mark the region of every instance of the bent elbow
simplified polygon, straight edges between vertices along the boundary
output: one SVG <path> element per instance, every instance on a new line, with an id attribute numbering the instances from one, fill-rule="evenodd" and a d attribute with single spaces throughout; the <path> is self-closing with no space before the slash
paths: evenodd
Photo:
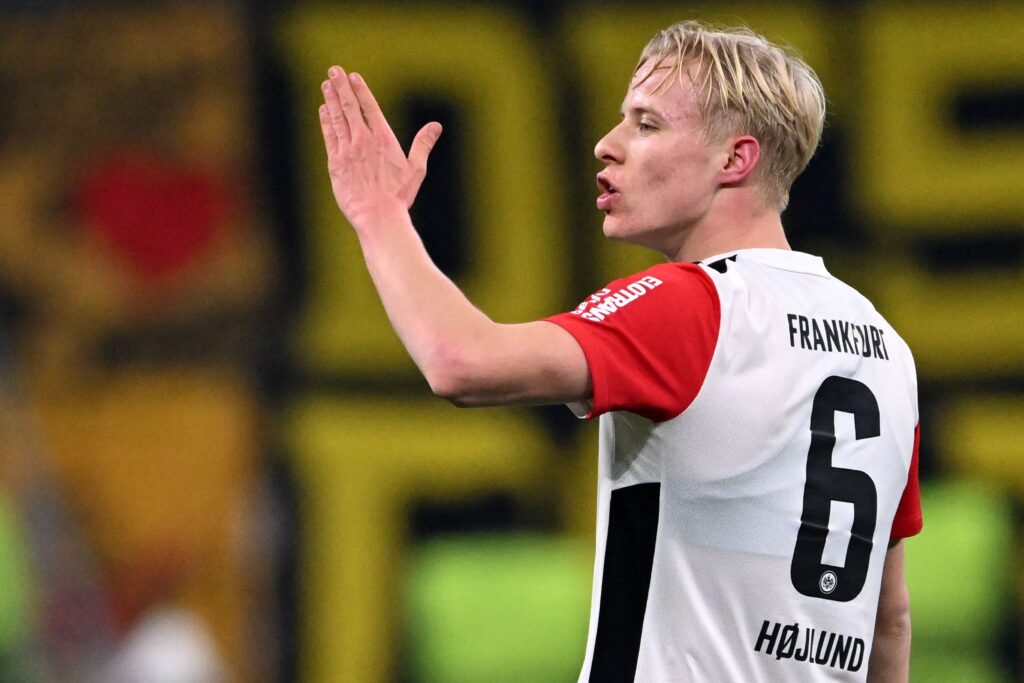
<path id="1" fill-rule="evenodd" d="M 423 373 L 431 390 L 435 395 L 448 401 L 457 407 L 470 407 L 474 404 L 471 398 L 472 380 L 471 366 L 464 352 L 458 349 L 447 348 L 435 353 L 429 365 L 423 368 Z"/>
<path id="2" fill-rule="evenodd" d="M 455 377 L 447 375 L 442 376 L 433 378 L 428 378 L 428 383 L 434 395 L 447 401 L 456 407 L 462 408 L 471 407 L 475 405 L 472 401 L 469 394 Z"/>

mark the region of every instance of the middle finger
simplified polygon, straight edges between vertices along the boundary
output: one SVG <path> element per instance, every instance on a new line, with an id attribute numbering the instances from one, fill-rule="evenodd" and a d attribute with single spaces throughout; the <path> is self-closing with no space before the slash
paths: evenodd
<path id="1" fill-rule="evenodd" d="M 330 79 L 340 104 L 341 109 L 348 127 L 349 134 L 354 139 L 362 136 L 366 129 L 366 124 L 358 101 L 353 91 L 347 75 L 341 67 L 334 66 L 329 70 Z"/>

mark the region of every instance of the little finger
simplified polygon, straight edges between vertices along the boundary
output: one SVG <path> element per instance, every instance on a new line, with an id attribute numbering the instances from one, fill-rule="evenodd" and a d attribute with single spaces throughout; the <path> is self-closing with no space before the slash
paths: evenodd
<path id="1" fill-rule="evenodd" d="M 339 149 L 338 137 L 330 120 L 330 114 L 327 105 L 320 105 L 318 113 L 326 149 L 329 159 L 335 157 Z"/>

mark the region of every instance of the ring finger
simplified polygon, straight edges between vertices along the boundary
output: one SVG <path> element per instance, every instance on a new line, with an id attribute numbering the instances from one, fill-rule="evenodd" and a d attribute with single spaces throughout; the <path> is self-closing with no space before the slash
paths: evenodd
<path id="1" fill-rule="evenodd" d="M 326 80 L 321 85 L 327 107 L 331 124 L 340 142 L 344 144 L 349 141 L 351 136 L 348 124 L 342 108 L 340 100 L 334 86 L 330 80 Z M 337 67 L 332 67 L 332 70 Z"/>

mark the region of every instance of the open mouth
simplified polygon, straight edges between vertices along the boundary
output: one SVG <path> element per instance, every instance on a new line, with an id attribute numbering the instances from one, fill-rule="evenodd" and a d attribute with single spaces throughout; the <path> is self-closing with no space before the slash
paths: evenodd
<path id="1" fill-rule="evenodd" d="M 603 194 L 610 194 L 618 192 L 614 185 L 602 174 L 598 174 L 597 179 L 597 183 L 599 188 Z"/>
<path id="2" fill-rule="evenodd" d="M 617 189 L 606 176 L 602 174 L 597 174 L 597 183 L 598 187 L 601 192 L 596 201 L 597 209 L 607 212 L 611 210 L 612 206 L 619 197 L 619 193 Z"/>

